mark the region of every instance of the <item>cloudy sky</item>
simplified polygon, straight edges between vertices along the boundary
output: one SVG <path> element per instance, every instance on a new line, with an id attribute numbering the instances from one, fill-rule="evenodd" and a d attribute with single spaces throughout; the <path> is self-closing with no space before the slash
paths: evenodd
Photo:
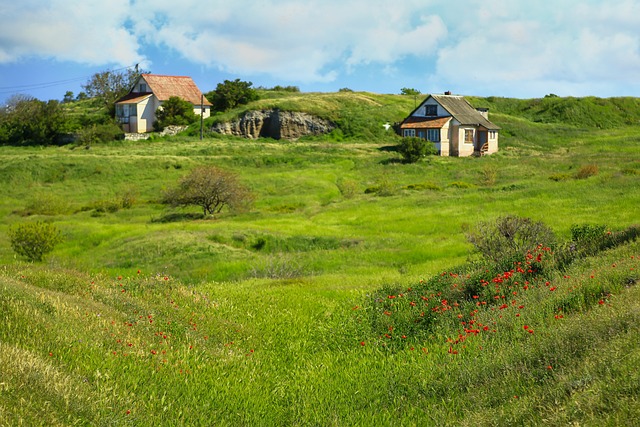
<path id="1" fill-rule="evenodd" d="M 640 96 L 640 0 L 537 0 L 108 0 L 0 0 L 0 101 L 16 93 L 25 93 L 41 99 L 61 99 L 66 91 L 78 92 L 94 72 L 138 65 L 156 74 L 191 75 L 203 91 L 212 90 L 222 80 L 239 78 L 253 82 L 254 86 L 295 85 L 303 91 L 336 91 L 341 88 L 382 93 L 399 93 L 402 87 L 416 88 L 424 93 L 451 91 L 458 94 L 531 98 L 553 93 L 563 96 Z"/>

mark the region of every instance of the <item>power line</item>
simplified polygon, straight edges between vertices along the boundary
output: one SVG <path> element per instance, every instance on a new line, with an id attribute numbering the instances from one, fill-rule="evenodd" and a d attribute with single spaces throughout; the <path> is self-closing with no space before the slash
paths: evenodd
<path id="1" fill-rule="evenodd" d="M 43 89 L 67 84 L 89 79 L 94 76 L 92 75 L 90 76 L 85 76 L 62 80 L 38 83 L 23 85 L 10 86 L 0 87 L 0 94 L 29 92 L 27 91 L 34 90 Z M 133 65 L 112 70 L 106 70 L 112 72 L 117 72 L 136 67 L 138 64 Z"/>

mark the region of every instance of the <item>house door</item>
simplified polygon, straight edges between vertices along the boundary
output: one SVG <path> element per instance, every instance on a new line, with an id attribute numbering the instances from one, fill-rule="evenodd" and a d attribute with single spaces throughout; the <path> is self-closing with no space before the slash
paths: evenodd
<path id="1" fill-rule="evenodd" d="M 488 132 L 486 131 L 478 131 L 478 145 L 475 149 L 475 151 L 480 151 L 484 145 L 488 142 Z"/>

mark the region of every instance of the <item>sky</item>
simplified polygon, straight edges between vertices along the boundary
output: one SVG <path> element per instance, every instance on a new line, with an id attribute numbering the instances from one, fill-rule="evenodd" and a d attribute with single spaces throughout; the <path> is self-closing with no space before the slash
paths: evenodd
<path id="1" fill-rule="evenodd" d="M 219 82 L 237 79 L 252 82 L 254 87 L 297 86 L 304 92 L 333 92 L 342 88 L 378 93 L 399 93 L 403 87 L 416 89 L 425 94 L 448 91 L 463 95 L 537 98 L 552 93 L 562 96 L 640 96 L 640 0 L 348 0 L 19 0 L 0 0 L 0 101 L 18 93 L 44 100 L 61 99 L 68 90 L 76 95 L 94 73 L 136 66 L 156 74 L 191 76 L 203 92 L 213 90 Z"/>

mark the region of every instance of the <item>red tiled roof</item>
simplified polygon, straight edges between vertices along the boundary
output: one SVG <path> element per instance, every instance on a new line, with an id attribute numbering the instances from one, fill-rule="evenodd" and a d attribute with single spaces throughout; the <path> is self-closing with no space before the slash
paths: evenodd
<path id="1" fill-rule="evenodd" d="M 452 117 L 438 117 L 434 118 L 430 117 L 421 117 L 411 116 L 406 119 L 403 122 L 400 126 L 401 129 L 416 129 L 420 128 L 435 129 L 439 129 L 443 127 L 446 123 L 452 119 Z"/>
<path id="2" fill-rule="evenodd" d="M 200 105 L 202 93 L 191 78 L 186 76 L 172 76 L 149 74 L 144 74 L 140 77 L 145 80 L 151 92 L 161 101 L 165 101 L 173 96 L 177 96 L 190 102 L 195 105 Z M 213 105 L 204 97 L 204 105 L 209 106 Z"/>

